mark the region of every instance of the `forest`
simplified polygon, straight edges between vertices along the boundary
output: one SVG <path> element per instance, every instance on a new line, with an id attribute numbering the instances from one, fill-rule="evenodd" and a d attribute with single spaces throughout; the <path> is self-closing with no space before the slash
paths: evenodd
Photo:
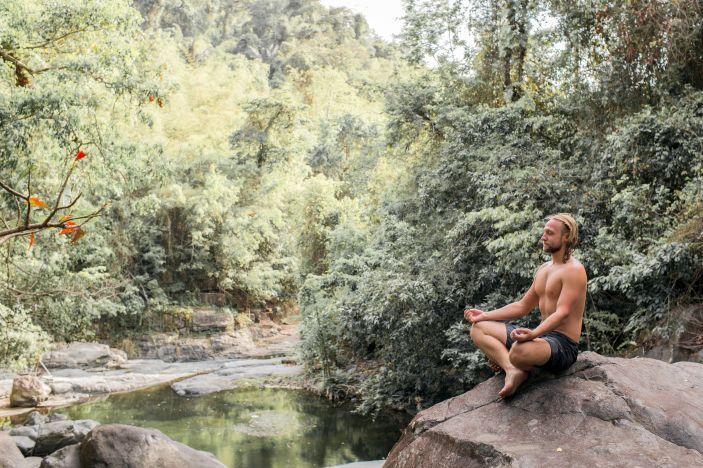
<path id="1" fill-rule="evenodd" d="M 0 11 L 0 368 L 29 369 L 52 342 L 99 340 L 114 343 L 157 329 L 190 306 L 206 303 L 231 309 L 246 321 L 251 309 L 269 309 L 278 317 L 301 313 L 302 359 L 309 377 L 332 399 L 358 398 L 360 412 L 390 408 L 417 410 L 467 390 L 491 375 L 487 363 L 471 342 L 462 312 L 468 306 L 489 310 L 519 299 L 531 285 L 536 268 L 546 260 L 538 241 L 548 214 L 571 212 L 580 224 L 581 242 L 575 253 L 589 274 L 588 293 L 581 348 L 609 355 L 635 355 L 654 333 L 666 337 L 677 332 L 676 310 L 703 301 L 703 5 L 697 0 L 404 0 L 403 32 L 396 43 L 378 38 L 361 15 L 308 0 L 85 0 L 42 1 L 3 0 Z M 522 324 L 534 327 L 539 318 L 533 313 Z"/>

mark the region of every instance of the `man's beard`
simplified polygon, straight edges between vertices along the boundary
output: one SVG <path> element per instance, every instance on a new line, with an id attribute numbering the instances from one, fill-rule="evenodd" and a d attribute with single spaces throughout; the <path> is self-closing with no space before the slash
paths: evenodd
<path id="1" fill-rule="evenodd" d="M 557 246 L 549 246 L 545 244 L 544 247 L 544 251 L 550 254 L 552 254 L 558 252 L 562 247 L 562 243 L 561 243 Z"/>

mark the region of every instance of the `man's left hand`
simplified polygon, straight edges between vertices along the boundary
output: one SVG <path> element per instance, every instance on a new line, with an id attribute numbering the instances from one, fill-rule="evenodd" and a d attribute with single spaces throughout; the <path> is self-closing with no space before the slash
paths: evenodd
<path id="1" fill-rule="evenodd" d="M 510 337 L 513 341 L 518 342 L 524 342 L 533 340 L 535 337 L 531 329 L 525 328 L 516 328 L 511 332 Z"/>

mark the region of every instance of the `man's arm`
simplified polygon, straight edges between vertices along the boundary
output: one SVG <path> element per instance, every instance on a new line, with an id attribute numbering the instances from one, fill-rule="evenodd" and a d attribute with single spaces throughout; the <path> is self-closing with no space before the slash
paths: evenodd
<path id="1" fill-rule="evenodd" d="M 539 298 L 535 291 L 534 282 L 533 283 L 523 298 L 520 300 L 490 312 L 482 312 L 475 309 L 471 309 L 465 310 L 464 314 L 465 318 L 473 323 L 486 320 L 499 321 L 523 317 L 533 310 L 539 303 Z"/>
<path id="2" fill-rule="evenodd" d="M 587 277 L 585 269 L 581 268 L 575 271 L 569 272 L 564 276 L 560 295 L 557 302 L 557 306 L 555 312 L 547 317 L 540 325 L 530 332 L 527 340 L 531 340 L 538 337 L 555 330 L 574 309 L 583 298 L 587 287 Z"/>

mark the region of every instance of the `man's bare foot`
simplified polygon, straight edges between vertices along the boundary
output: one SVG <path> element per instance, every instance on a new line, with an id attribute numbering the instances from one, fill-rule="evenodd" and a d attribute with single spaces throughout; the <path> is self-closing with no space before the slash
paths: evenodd
<path id="1" fill-rule="evenodd" d="M 504 398 L 512 395 L 516 392 L 518 388 L 529 376 L 529 372 L 518 369 L 518 368 L 513 367 L 506 370 L 505 383 L 504 387 L 499 391 L 499 395 Z"/>

